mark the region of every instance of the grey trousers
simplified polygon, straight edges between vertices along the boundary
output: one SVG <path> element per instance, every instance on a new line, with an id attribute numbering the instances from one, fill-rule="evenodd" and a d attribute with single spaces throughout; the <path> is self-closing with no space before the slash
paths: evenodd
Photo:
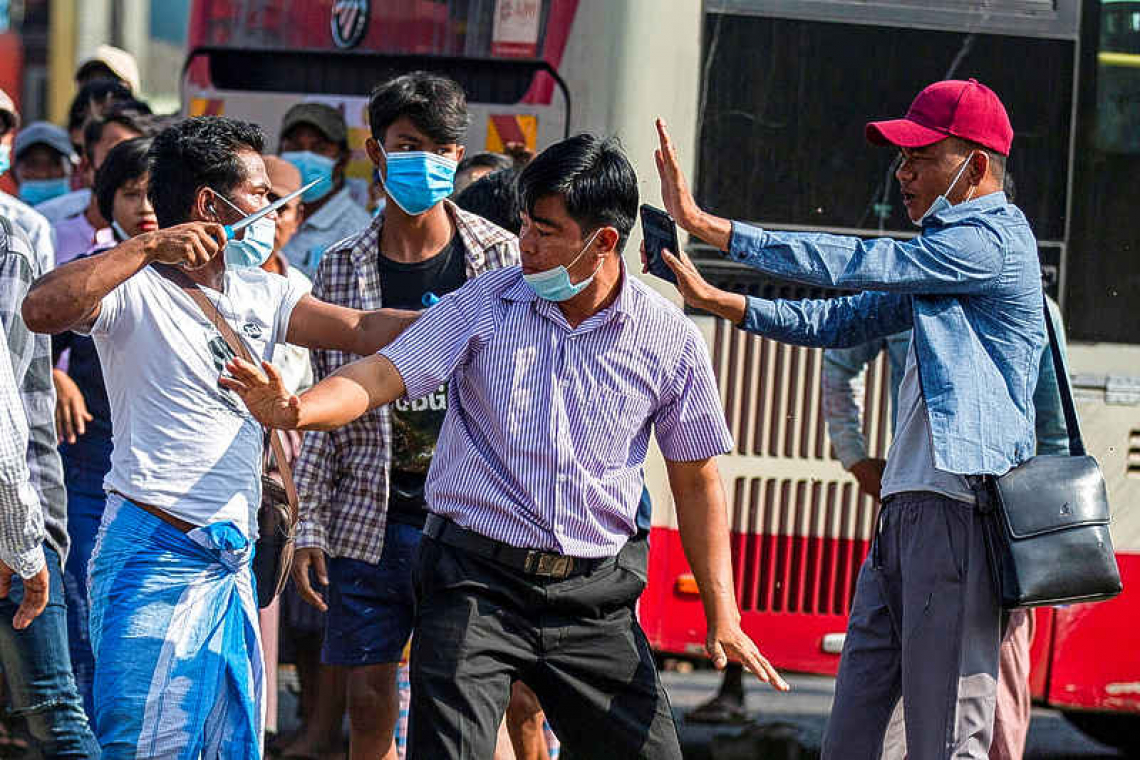
<path id="1" fill-rule="evenodd" d="M 879 760 L 888 721 L 901 694 L 904 706 L 906 743 L 910 760 L 986 759 L 992 736 L 1000 644 L 1000 606 L 993 586 L 981 517 L 972 505 L 929 492 L 909 492 L 890 496 L 883 504 L 873 548 L 860 571 L 838 674 L 835 700 L 823 743 L 823 760 Z"/>

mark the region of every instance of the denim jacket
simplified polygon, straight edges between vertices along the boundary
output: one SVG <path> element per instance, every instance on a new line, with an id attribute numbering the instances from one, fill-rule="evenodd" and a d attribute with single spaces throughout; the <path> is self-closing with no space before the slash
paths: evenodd
<path id="1" fill-rule="evenodd" d="M 930 421 L 936 468 L 963 475 L 1002 474 L 1035 454 L 1033 397 L 1045 335 L 1042 292 L 1036 241 L 1022 212 L 998 192 L 936 212 L 925 219 L 921 235 L 911 240 L 875 239 L 808 233 L 780 233 L 734 222 L 729 247 L 730 257 L 777 277 L 823 287 L 865 291 L 854 295 L 830 299 L 796 301 L 749 298 L 741 328 L 787 343 L 846 348 L 913 327 L 920 381 Z"/>

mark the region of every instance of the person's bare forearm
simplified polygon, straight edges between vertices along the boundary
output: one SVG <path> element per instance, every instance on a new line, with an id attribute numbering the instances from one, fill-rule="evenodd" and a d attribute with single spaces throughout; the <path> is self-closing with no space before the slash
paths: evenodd
<path id="1" fill-rule="evenodd" d="M 369 356 L 389 344 L 419 317 L 420 312 L 391 309 L 382 309 L 371 311 L 361 311 L 322 301 L 310 295 L 305 295 L 297 304 L 290 319 L 286 341 L 293 344 L 313 349 L 336 350 L 360 356 Z"/>
<path id="2" fill-rule="evenodd" d="M 148 236 L 140 236 L 124 242 L 108 251 L 61 265 L 38 279 L 31 287 L 22 307 L 24 320 L 30 330 L 40 333 L 60 333 L 81 323 L 89 317 L 106 295 L 150 263 L 152 252 L 147 249 Z"/>
<path id="3" fill-rule="evenodd" d="M 301 395 L 297 428 L 304 430 L 328 431 L 343 427 L 372 409 L 390 403 L 403 395 L 405 390 L 403 380 L 393 364 L 385 357 L 374 355 L 344 366 Z"/>
<path id="4" fill-rule="evenodd" d="M 747 308 L 747 298 L 743 295 L 714 288 L 693 305 L 703 310 L 725 319 L 735 325 L 739 325 L 744 319 Z"/>
<path id="5" fill-rule="evenodd" d="M 355 353 L 364 356 L 378 351 L 390 343 L 419 318 L 421 312 L 417 312 L 395 309 L 381 309 L 363 313 L 356 333 L 357 349 Z"/>
<path id="6" fill-rule="evenodd" d="M 734 593 L 725 498 L 715 459 L 699 463 L 667 463 L 671 487 L 674 497 L 682 546 L 696 580 L 710 628 L 729 621 L 739 622 L 739 614 Z"/>
<path id="7" fill-rule="evenodd" d="M 731 240 L 732 226 L 731 220 L 724 218 L 718 217 L 702 210 L 683 220 L 677 220 L 679 225 L 689 233 L 721 251 L 727 251 Z"/>

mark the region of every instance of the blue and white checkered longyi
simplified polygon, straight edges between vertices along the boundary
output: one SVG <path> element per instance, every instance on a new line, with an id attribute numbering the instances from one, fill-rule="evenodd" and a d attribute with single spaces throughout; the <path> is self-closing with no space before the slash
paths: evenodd
<path id="1" fill-rule="evenodd" d="M 173 759 L 260 758 L 264 711 L 264 677 L 251 564 L 253 545 L 231 522 L 216 523 L 184 533 L 116 495 L 111 494 L 90 566 L 91 636 L 96 663 L 94 685 L 96 732 L 106 760 L 125 758 L 168 758 Z"/>

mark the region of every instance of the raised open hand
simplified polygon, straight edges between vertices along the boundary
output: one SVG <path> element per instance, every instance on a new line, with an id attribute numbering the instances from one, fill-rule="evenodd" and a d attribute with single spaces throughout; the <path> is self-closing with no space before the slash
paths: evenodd
<path id="1" fill-rule="evenodd" d="M 691 193 L 680 165 L 677 153 L 663 120 L 658 118 L 655 123 L 659 138 L 659 147 L 655 152 L 655 160 L 661 184 L 662 201 L 666 209 L 681 228 L 691 231 L 702 213 Z"/>
<path id="2" fill-rule="evenodd" d="M 237 393 L 257 420 L 266 427 L 277 429 L 297 429 L 299 422 L 300 400 L 286 389 L 280 374 L 274 366 L 267 362 L 261 362 L 264 373 L 252 364 L 240 358 L 234 358 L 225 366 L 231 377 L 222 376 L 219 380 L 220 385 Z"/>

